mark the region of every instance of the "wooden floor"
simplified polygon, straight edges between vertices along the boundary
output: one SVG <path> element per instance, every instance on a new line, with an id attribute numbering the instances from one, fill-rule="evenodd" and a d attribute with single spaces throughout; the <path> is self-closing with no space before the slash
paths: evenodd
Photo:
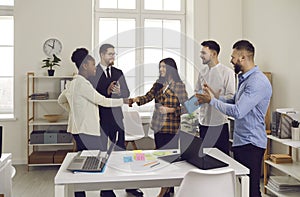
<path id="1" fill-rule="evenodd" d="M 27 171 L 27 165 L 15 165 L 16 171 L 17 171 L 15 176 L 13 179 L 13 197 L 54 197 L 54 178 L 58 170 L 58 167 L 31 167 L 29 171 Z M 159 192 L 161 188 L 152 188 L 150 189 L 141 189 L 144 193 L 144 197 L 156 197 Z M 116 190 L 115 192 L 117 197 L 130 197 L 133 195 L 129 195 L 123 190 Z M 90 191 L 86 193 L 86 197 L 100 197 L 100 191 Z"/>
<path id="2" fill-rule="evenodd" d="M 13 197 L 54 197 L 54 178 L 58 170 L 58 167 L 31 167 L 29 171 L 27 171 L 27 165 L 15 165 L 16 170 L 16 174 L 13 180 Z M 141 188 L 144 193 L 144 197 L 156 197 L 160 190 L 160 188 L 155 188 L 147 189 Z M 115 190 L 117 197 L 131 197 L 123 190 Z M 100 195 L 99 191 L 91 191 L 86 193 L 88 197 L 99 197 Z M 268 195 L 263 195 L 263 197 L 268 197 Z"/>

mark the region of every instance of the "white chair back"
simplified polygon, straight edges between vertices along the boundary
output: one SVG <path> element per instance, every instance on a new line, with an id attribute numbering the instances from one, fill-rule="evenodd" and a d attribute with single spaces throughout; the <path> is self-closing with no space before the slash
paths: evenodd
<path id="1" fill-rule="evenodd" d="M 202 170 L 198 169 L 190 170 L 185 176 L 175 196 L 178 197 L 206 197 L 210 196 L 215 197 L 215 196 L 230 197 L 235 197 L 235 174 L 233 169 L 224 168 L 226 169 L 208 170 Z"/>
<path id="2" fill-rule="evenodd" d="M 134 110 L 129 110 L 131 111 L 123 111 L 124 118 L 123 120 L 124 124 L 125 136 L 125 141 L 132 141 L 140 139 L 144 137 L 145 135 L 144 130 L 142 125 L 142 121 L 138 111 Z"/>

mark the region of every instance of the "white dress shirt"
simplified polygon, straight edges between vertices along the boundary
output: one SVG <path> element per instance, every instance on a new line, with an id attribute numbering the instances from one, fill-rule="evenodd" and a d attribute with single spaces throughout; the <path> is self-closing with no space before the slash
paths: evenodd
<path id="1" fill-rule="evenodd" d="M 103 72 L 104 72 L 106 77 L 108 77 L 107 74 L 107 70 L 105 69 L 109 68 L 109 71 L 108 71 L 110 75 L 111 78 L 111 66 L 107 67 L 109 66 L 105 66 L 101 64 L 100 65 L 103 70 Z"/>
<path id="2" fill-rule="evenodd" d="M 235 90 L 235 78 L 234 71 L 228 67 L 225 66 L 220 63 L 210 69 L 209 66 L 205 66 L 202 70 L 200 70 L 199 76 L 197 82 L 195 86 L 195 93 L 202 89 L 205 82 L 212 88 L 215 93 L 221 90 L 220 96 L 224 96 L 225 98 L 230 99 L 234 96 Z M 218 126 L 227 123 L 228 119 L 226 115 L 222 113 L 214 107 L 206 103 L 200 107 L 199 123 L 204 126 Z"/>
<path id="3" fill-rule="evenodd" d="M 100 94 L 94 89 L 92 85 L 87 79 L 80 75 L 76 75 L 72 81 L 66 85 L 66 89 L 61 93 L 58 99 L 58 103 L 67 111 L 69 112 L 68 131 L 74 134 L 83 133 L 87 134 L 92 135 L 100 136 L 100 132 L 99 113 L 98 105 L 106 107 L 117 107 L 123 105 L 123 99 L 113 99 L 107 98 Z"/>

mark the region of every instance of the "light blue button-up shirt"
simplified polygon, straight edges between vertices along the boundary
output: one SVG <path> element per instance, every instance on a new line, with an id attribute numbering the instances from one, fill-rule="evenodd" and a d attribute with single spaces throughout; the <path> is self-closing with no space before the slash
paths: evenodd
<path id="1" fill-rule="evenodd" d="M 267 145 L 267 138 L 265 128 L 265 117 L 272 93 L 272 88 L 270 83 L 267 77 L 261 72 L 257 66 L 245 73 L 238 75 L 239 81 L 238 89 L 232 100 L 226 100 L 220 96 L 220 100 L 212 98 L 210 104 L 222 112 L 235 119 L 233 141 L 233 146 L 240 146 L 244 145 L 249 144 L 265 149 Z"/>

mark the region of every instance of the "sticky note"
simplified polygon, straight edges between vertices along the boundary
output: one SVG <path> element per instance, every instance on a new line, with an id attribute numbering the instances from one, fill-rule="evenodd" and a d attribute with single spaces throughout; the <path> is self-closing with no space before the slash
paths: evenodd
<path id="1" fill-rule="evenodd" d="M 135 159 L 138 161 L 144 161 L 145 159 L 145 155 L 142 153 L 136 153 L 135 155 Z"/>
<path id="2" fill-rule="evenodd" d="M 132 156 L 124 156 L 123 159 L 124 163 L 132 162 L 133 161 Z"/>

